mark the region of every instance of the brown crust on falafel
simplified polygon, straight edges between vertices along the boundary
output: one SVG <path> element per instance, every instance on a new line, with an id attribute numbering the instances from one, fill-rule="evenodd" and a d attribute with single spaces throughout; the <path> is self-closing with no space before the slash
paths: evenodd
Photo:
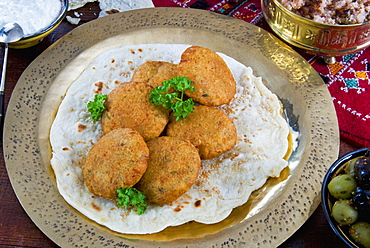
<path id="1" fill-rule="evenodd" d="M 140 82 L 144 82 L 154 88 L 162 85 L 162 82 L 166 81 L 178 76 L 177 64 L 161 61 L 148 61 L 141 65 L 136 69 L 135 70 L 131 80 L 132 81 Z"/>
<path id="2" fill-rule="evenodd" d="M 189 142 L 175 137 L 162 136 L 151 140 L 147 143 L 150 153 L 147 170 L 136 186 L 147 198 L 148 202 L 161 205 L 170 203 L 177 199 L 182 195 L 189 190 L 198 177 L 201 161 L 196 148 Z"/>
<path id="3" fill-rule="evenodd" d="M 149 154 L 149 150 L 142 136 L 136 131 L 130 128 L 118 128 L 105 135 L 92 147 L 87 156 L 83 169 L 84 182 L 90 192 L 96 195 L 107 198 L 112 198 L 117 195 L 116 190 L 122 187 L 124 188 L 131 187 L 137 183 L 147 169 Z"/>
<path id="4" fill-rule="evenodd" d="M 223 59 L 215 52 L 207 48 L 196 46 L 191 46 L 182 53 L 180 63 L 178 67 L 179 75 L 189 78 L 193 83 L 195 90 L 194 92 L 190 91 L 185 91 L 186 95 L 192 98 L 199 103 L 209 106 L 217 106 L 228 103 L 234 96 L 236 92 L 236 83 L 232 74 L 229 68 Z"/>
<path id="5" fill-rule="evenodd" d="M 106 109 L 103 113 L 102 118 L 102 129 L 105 134 L 117 128 L 123 127 L 124 128 L 133 128 L 139 132 L 143 137 L 145 141 L 147 141 L 160 135 L 168 122 L 169 118 L 169 112 L 162 106 L 151 103 L 149 99 L 149 95 L 152 87 L 143 82 L 128 82 L 120 85 L 109 93 L 108 98 L 105 104 Z"/>
<path id="6" fill-rule="evenodd" d="M 193 113 L 188 114 L 187 118 L 179 121 L 176 121 L 174 116 L 171 115 L 169 123 L 167 127 L 167 135 L 177 137 L 188 140 L 197 148 L 202 159 L 209 159 L 220 155 L 228 151 L 236 144 L 237 134 L 236 128 L 232 120 L 227 115 L 217 108 L 206 106 L 195 106 Z"/>

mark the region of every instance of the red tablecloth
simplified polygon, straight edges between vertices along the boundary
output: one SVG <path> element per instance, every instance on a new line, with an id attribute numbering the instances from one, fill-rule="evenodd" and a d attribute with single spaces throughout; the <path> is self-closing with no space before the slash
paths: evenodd
<path id="1" fill-rule="evenodd" d="M 315 70 L 320 74 L 327 86 L 331 95 L 337 114 L 341 137 L 359 146 L 370 147 L 370 48 L 350 55 L 338 57 L 336 63 L 332 65 L 325 64 L 321 58 L 312 55 L 302 54 L 303 57 L 308 60 Z M 261 27 L 270 30 L 263 17 L 260 0 L 222 0 L 224 1 L 215 0 L 153 0 L 155 7 L 178 7 L 204 9 L 243 20 Z"/>

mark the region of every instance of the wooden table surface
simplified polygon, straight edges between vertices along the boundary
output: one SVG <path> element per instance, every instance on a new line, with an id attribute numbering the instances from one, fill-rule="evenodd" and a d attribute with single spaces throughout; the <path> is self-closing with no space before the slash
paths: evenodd
<path id="1" fill-rule="evenodd" d="M 59 247 L 43 234 L 31 220 L 20 205 L 15 195 L 9 180 L 4 162 L 3 149 L 1 149 L 0 166 L 0 247 Z M 313 247 L 317 248 L 326 246 L 341 248 L 347 247 L 340 239 L 335 236 L 326 220 L 320 205 L 313 214 L 303 226 L 284 243 L 279 247 Z M 31 62 L 42 52 L 55 41 L 77 26 L 64 21 L 63 23 L 38 45 L 30 48 L 19 50 L 10 49 L 8 56 L 8 64 L 6 76 L 5 99 L 5 106 L 7 106 L 9 100 L 13 89 L 22 73 Z M 90 3 L 77 11 L 82 14 L 80 24 L 97 18 L 99 11 L 98 3 Z M 340 155 L 360 148 L 341 140 L 340 145 Z M 3 60 L 3 46 L 0 50 L 0 59 Z M 68 14 L 73 16 L 73 10 Z M 1 140 L 1 146 L 3 145 Z"/>

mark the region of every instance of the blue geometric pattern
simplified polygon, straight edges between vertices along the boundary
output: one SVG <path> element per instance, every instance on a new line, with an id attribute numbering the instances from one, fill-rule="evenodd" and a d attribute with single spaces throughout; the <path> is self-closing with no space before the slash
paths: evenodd
<path id="1" fill-rule="evenodd" d="M 344 79 L 344 81 L 346 85 L 347 88 L 350 89 L 358 89 L 359 87 L 359 80 L 355 78 L 348 78 Z"/>

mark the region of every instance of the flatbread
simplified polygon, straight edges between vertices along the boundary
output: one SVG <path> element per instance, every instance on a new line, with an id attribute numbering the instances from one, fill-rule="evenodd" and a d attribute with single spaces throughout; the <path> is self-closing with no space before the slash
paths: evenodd
<path id="1" fill-rule="evenodd" d="M 162 206 L 150 205 L 144 214 L 140 215 L 116 206 L 115 202 L 92 195 L 84 185 L 81 166 L 90 148 L 103 135 L 100 122 L 92 122 L 85 106 L 98 93 L 107 94 L 121 83 L 129 81 L 135 68 L 149 60 L 164 61 L 179 64 L 181 53 L 190 45 L 178 44 L 145 44 L 143 45 L 128 45 L 108 50 L 96 57 L 69 88 L 60 106 L 50 131 L 50 141 L 53 152 L 51 162 L 56 177 L 58 190 L 68 203 L 89 218 L 117 232 L 129 234 L 145 234 L 159 232 L 169 226 L 176 226 L 193 220 L 202 223 L 210 224 L 219 222 L 227 217 L 234 208 L 245 203 L 253 191 L 263 186 L 269 177 L 277 177 L 288 164 L 284 157 L 288 149 L 289 126 L 281 114 L 281 106 L 277 97 L 264 86 L 262 79 L 253 75 L 252 69 L 223 54 L 219 53 L 231 70 L 237 83 L 237 92 L 231 103 L 218 107 L 233 120 L 237 129 L 238 142 L 230 151 L 216 158 L 202 161 L 202 166 L 199 177 L 190 190 L 171 204 Z"/>
<path id="2" fill-rule="evenodd" d="M 90 2 L 94 2 L 98 0 L 69 0 L 69 3 L 68 10 L 72 10 L 82 7 L 86 4 Z"/>
<path id="3" fill-rule="evenodd" d="M 68 10 L 74 10 L 84 6 L 86 4 L 90 2 L 99 2 L 99 7 L 101 11 L 98 16 L 101 17 L 118 12 L 121 12 L 135 9 L 146 8 L 154 7 L 154 5 L 151 0 L 141 0 L 137 1 L 129 0 L 69 0 L 69 5 Z"/>

